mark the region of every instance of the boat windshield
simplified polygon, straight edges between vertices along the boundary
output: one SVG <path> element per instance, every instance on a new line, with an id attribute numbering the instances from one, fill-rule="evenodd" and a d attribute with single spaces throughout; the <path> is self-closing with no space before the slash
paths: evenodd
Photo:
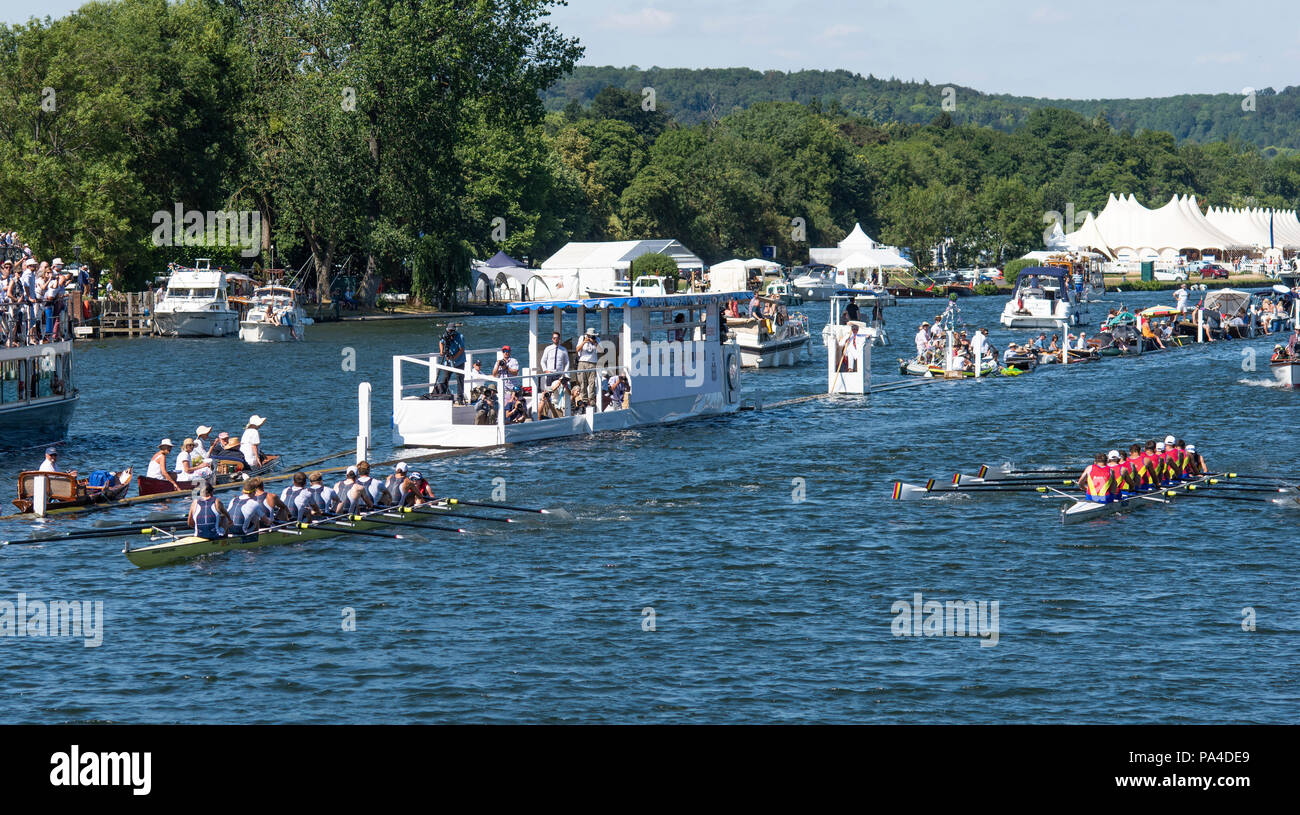
<path id="1" fill-rule="evenodd" d="M 199 288 L 177 287 L 169 287 L 168 292 L 169 297 L 177 298 L 198 299 L 214 299 L 218 291 L 214 288 Z"/>

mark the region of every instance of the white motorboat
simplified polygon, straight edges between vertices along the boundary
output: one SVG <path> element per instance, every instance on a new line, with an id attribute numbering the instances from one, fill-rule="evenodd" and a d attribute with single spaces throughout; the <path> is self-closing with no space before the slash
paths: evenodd
<path id="1" fill-rule="evenodd" d="M 189 337 L 224 337 L 236 333 L 239 317 L 228 301 L 226 274 L 219 269 L 212 269 L 210 259 L 199 258 L 193 268 L 172 266 L 164 296 L 155 304 L 153 317 L 156 332 L 166 336 Z"/>
<path id="2" fill-rule="evenodd" d="M 1284 386 L 1293 388 L 1300 387 L 1300 360 L 1270 362 L 1270 368 L 1278 382 Z"/>
<path id="3" fill-rule="evenodd" d="M 1086 323 L 1088 316 L 1088 305 L 1079 301 L 1074 290 L 1069 284 L 1068 272 L 1063 268 L 1052 266 L 1036 266 L 1023 268 L 1018 275 L 1012 296 L 1006 305 L 1000 319 L 1001 324 L 1006 328 L 1046 329 L 1059 326 L 1063 322 L 1071 326 Z"/>
<path id="4" fill-rule="evenodd" d="M 790 282 L 794 292 L 808 301 L 828 301 L 835 293 L 839 287 L 836 281 L 836 272 L 834 268 L 829 266 L 814 266 L 808 268 L 806 273 L 793 278 Z"/>
<path id="5" fill-rule="evenodd" d="M 297 290 L 286 286 L 271 285 L 256 288 L 247 303 L 247 308 L 239 323 L 239 338 L 244 341 L 255 342 L 284 342 L 305 339 L 305 326 L 313 322 L 306 314 L 300 304 Z"/>
<path id="6" fill-rule="evenodd" d="M 784 305 L 789 306 L 803 305 L 804 299 L 796 290 L 791 283 L 780 281 L 774 281 L 767 284 L 765 288 L 765 292 L 766 296 L 777 299 Z"/>
<path id="7" fill-rule="evenodd" d="M 741 354 L 742 367 L 760 368 L 790 366 L 798 363 L 801 352 L 806 352 L 810 342 L 807 317 L 799 313 L 788 315 L 781 322 L 751 316 L 727 319 L 728 332 L 733 336 Z M 778 299 L 760 295 L 760 300 L 770 303 L 779 303 Z"/>

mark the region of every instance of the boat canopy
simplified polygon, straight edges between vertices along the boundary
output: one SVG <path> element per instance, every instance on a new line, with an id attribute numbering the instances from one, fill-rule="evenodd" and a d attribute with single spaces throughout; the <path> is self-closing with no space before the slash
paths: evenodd
<path id="1" fill-rule="evenodd" d="M 1065 288 L 1065 281 L 1067 270 L 1060 267 L 1037 266 L 1023 268 L 1018 274 L 1015 287 L 1019 288 L 1022 280 L 1031 277 L 1049 277 L 1057 279 L 1061 288 Z"/>
<path id="2" fill-rule="evenodd" d="M 507 313 L 543 312 L 581 308 L 590 309 L 609 309 L 633 307 L 666 308 L 696 306 L 742 298 L 747 299 L 752 297 L 752 292 L 711 292 L 707 293 L 649 296 L 627 296 L 600 298 L 588 298 L 508 303 Z"/>
<path id="3" fill-rule="evenodd" d="M 1165 305 L 1158 305 L 1150 307 L 1139 312 L 1141 316 L 1145 318 L 1158 317 L 1164 317 L 1177 315 L 1185 312 L 1181 309 Z"/>
<path id="4" fill-rule="evenodd" d="M 1217 289 L 1207 293 L 1204 302 L 1206 308 L 1213 309 L 1232 315 L 1244 313 L 1249 304 L 1250 293 L 1232 289 Z"/>

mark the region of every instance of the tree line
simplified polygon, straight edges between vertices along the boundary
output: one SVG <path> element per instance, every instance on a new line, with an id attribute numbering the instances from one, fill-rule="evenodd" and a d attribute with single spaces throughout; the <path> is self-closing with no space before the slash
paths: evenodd
<path id="1" fill-rule="evenodd" d="M 468 278 L 470 261 L 501 251 L 536 263 L 569 241 L 676 237 L 708 262 L 757 255 L 770 244 L 784 263 L 806 262 L 809 246 L 834 245 L 857 220 L 878 240 L 909 248 L 921 266 L 930 264 L 929 248 L 950 237 L 957 262 L 1000 261 L 1041 246 L 1045 214 L 1101 209 L 1108 193 L 1133 192 L 1147 205 L 1161 205 L 1174 193 L 1194 193 L 1214 204 L 1294 206 L 1300 194 L 1300 158 L 1232 139 L 1203 145 L 1162 131 L 1121 129 L 1105 116 L 1042 107 L 1003 127 L 984 126 L 943 110 L 923 122 L 897 121 L 819 101 L 754 101 L 695 122 L 676 115 L 671 93 L 610 84 L 547 113 L 542 98 L 571 77 L 582 46 L 547 22 L 551 0 L 507 0 L 471 5 L 444 0 L 317 0 L 119 0 L 89 4 L 63 18 L 0 28 L 0 225 L 16 229 L 44 256 L 81 246 L 83 259 L 112 271 L 119 288 L 137 288 L 174 261 L 221 254 L 207 240 L 160 246 L 154 217 L 161 211 L 257 211 L 261 217 L 261 244 L 291 265 L 309 263 L 321 288 L 342 259 L 352 259 L 358 294 L 370 300 L 381 284 L 409 291 L 424 302 L 445 302 Z M 711 93 L 732 93 L 722 81 Z"/>

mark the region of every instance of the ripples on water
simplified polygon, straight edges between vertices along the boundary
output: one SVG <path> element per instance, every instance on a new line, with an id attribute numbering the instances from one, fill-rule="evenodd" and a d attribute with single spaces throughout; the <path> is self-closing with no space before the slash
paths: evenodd
<path id="1" fill-rule="evenodd" d="M 1062 527 L 1056 499 L 1018 496 L 890 502 L 892 479 L 945 479 L 980 465 L 1080 466 L 1093 452 L 1170 432 L 1195 442 L 1214 468 L 1295 473 L 1296 393 L 1265 386 L 1269 373 L 1242 371 L 1242 342 L 1093 365 L 1046 368 L 1022 378 L 933 384 L 870 398 L 823 399 L 684 424 L 486 452 L 420 465 L 441 493 L 486 500 L 502 476 L 511 503 L 568 508 L 572 521 L 488 527 L 453 541 L 428 531 L 423 542 L 339 538 L 145 571 L 129 566 L 116 542 L 90 540 L 0 550 L 4 598 L 104 600 L 108 621 L 99 649 L 66 639 L 5 639 L 3 722 L 848 722 L 1282 722 L 1296 719 L 1296 511 L 1203 497 L 1081 526 Z M 385 458 L 392 354 L 433 350 L 436 332 L 428 321 L 314 326 L 302 345 L 251 345 L 229 340 L 132 340 L 80 345 L 76 364 L 83 400 L 62 457 L 86 470 L 134 463 L 140 473 L 159 437 L 184 438 L 200 422 L 237 432 L 251 412 L 267 415 L 265 446 L 300 461 L 352 446 L 358 381 L 375 383 L 376 458 Z M 891 605 L 918 592 L 927 599 L 1000 601 L 1000 642 L 982 649 L 977 638 L 893 637 Z M 747 395 L 768 404 L 823 388 L 824 351 L 816 338 L 810 364 L 744 376 Z M 887 310 L 895 346 L 874 351 L 875 380 L 891 379 L 917 325 L 937 310 L 930 300 Z M 524 343 L 527 321 L 515 317 L 468 319 L 470 347 Z M 989 325 L 999 348 L 1014 335 L 995 326 L 1001 297 L 962 302 L 970 321 Z M 36 452 L 0 456 L 0 472 L 11 474 L 40 461 Z M 1242 632 L 1242 608 L 1256 610 L 1258 631 Z M 29 525 L 2 522 L 3 537 L 26 535 Z M 357 631 L 340 630 L 345 607 L 356 611 Z M 818 335 L 826 304 L 806 306 Z M 341 369 L 346 348 L 357 350 L 358 371 Z M 642 631 L 644 607 L 654 608 L 656 631 Z M 1145 293 L 1125 299 L 1139 308 L 1161 299 Z M 807 500 L 794 502 L 795 479 L 804 479 Z M 90 521 L 57 520 L 49 525 L 67 529 Z"/>

